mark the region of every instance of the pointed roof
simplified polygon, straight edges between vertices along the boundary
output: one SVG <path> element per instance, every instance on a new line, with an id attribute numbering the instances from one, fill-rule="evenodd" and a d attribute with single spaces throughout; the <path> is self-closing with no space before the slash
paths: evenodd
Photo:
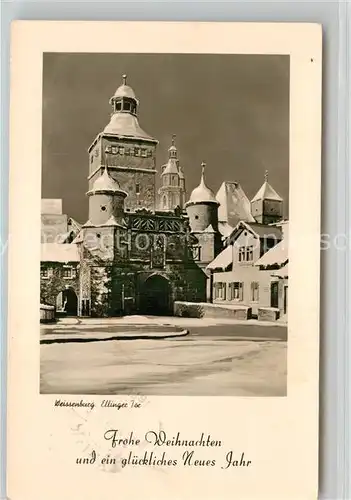
<path id="1" fill-rule="evenodd" d="M 168 174 L 174 174 L 179 175 L 178 166 L 177 168 L 176 160 L 172 158 L 169 158 L 168 162 L 165 165 L 163 170 L 161 174 L 161 176 Z"/>
<path id="2" fill-rule="evenodd" d="M 176 137 L 173 133 L 172 138 L 172 143 L 169 149 L 168 150 L 169 154 L 169 158 L 167 163 L 166 164 L 162 166 L 162 171 L 161 176 L 168 174 L 175 174 L 179 175 L 179 172 L 177 160 L 177 149 L 175 145 L 175 137 Z"/>
<path id="3" fill-rule="evenodd" d="M 266 171 L 265 174 L 265 180 L 263 184 L 251 201 L 252 202 L 260 200 L 268 200 L 281 201 L 282 203 L 283 199 L 280 196 L 268 182 L 268 171 Z"/>
<path id="4" fill-rule="evenodd" d="M 206 186 L 204 178 L 204 170 L 206 165 L 203 161 L 202 165 L 201 163 L 202 171 L 200 184 L 192 191 L 189 200 L 186 204 L 186 206 L 188 205 L 204 203 L 214 203 L 219 205 L 212 190 Z"/>
<path id="5" fill-rule="evenodd" d="M 233 228 L 235 227 L 237 223 L 241 220 L 248 222 L 254 222 L 255 220 L 252 215 L 250 202 L 241 186 L 238 182 L 224 181 L 220 187 L 216 195 L 216 198 L 220 205 L 218 209 L 218 218 L 219 222 L 226 223 Z"/>
<path id="6" fill-rule="evenodd" d="M 203 232 L 206 233 L 215 233 L 215 229 L 214 231 L 213 227 L 211 223 Z"/>
<path id="7" fill-rule="evenodd" d="M 240 221 L 234 228 L 231 233 L 226 240 L 226 244 L 233 244 L 241 233 L 244 231 L 247 231 L 254 235 L 256 238 L 261 239 L 267 238 L 272 239 L 278 242 L 282 240 L 282 232 L 281 228 L 274 225 L 270 225 L 257 223 L 249 223 L 244 221 Z"/>
<path id="8" fill-rule="evenodd" d="M 127 193 L 121 189 L 117 181 L 110 176 L 108 172 L 107 167 L 105 166 L 103 174 L 94 181 L 92 189 L 87 193 L 88 195 L 95 194 L 101 192 L 107 192 L 115 194 L 118 194 L 122 196 L 127 196 Z"/>

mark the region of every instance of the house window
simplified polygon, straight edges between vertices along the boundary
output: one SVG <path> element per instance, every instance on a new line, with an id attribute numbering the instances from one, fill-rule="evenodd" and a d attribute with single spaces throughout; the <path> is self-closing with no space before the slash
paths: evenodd
<path id="1" fill-rule="evenodd" d="M 246 247 L 246 261 L 252 261 L 253 259 L 253 246 L 248 246 L 250 247 Z"/>
<path id="2" fill-rule="evenodd" d="M 140 194 L 140 184 L 138 183 L 137 182 L 135 188 L 136 194 Z"/>
<path id="3" fill-rule="evenodd" d="M 215 298 L 218 300 L 226 300 L 226 283 L 221 282 L 217 282 L 214 286 L 215 286 Z"/>
<path id="4" fill-rule="evenodd" d="M 68 267 L 64 267 L 66 268 L 63 268 L 63 277 L 69 279 L 67 278 L 72 278 L 72 268 Z"/>
<path id="5" fill-rule="evenodd" d="M 238 259 L 239 257 L 239 262 L 241 262 L 245 260 L 245 247 L 240 247 L 239 250 Z"/>
<path id="6" fill-rule="evenodd" d="M 237 300 L 242 301 L 243 299 L 243 283 L 241 282 L 233 282 L 229 283 L 229 300 Z"/>
<path id="7" fill-rule="evenodd" d="M 238 256 L 239 262 L 249 262 L 253 260 L 253 246 L 250 246 L 246 247 L 239 247 L 239 252 Z"/>
<path id="8" fill-rule="evenodd" d="M 191 256 L 194 261 L 199 261 L 201 256 L 201 251 L 200 246 L 193 246 L 191 249 Z"/>
<path id="9" fill-rule="evenodd" d="M 258 302 L 259 300 L 259 283 L 257 282 L 252 282 L 251 285 L 251 301 L 254 302 Z"/>
<path id="10" fill-rule="evenodd" d="M 43 268 L 42 266 L 41 271 L 41 277 L 44 278 L 48 278 L 49 276 L 49 272 L 48 268 Z"/>

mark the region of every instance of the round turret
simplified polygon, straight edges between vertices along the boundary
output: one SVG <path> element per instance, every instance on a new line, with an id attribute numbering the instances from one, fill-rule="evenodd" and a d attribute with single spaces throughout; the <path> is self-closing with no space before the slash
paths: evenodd
<path id="1" fill-rule="evenodd" d="M 96 224 L 98 225 L 105 224 L 109 221 L 115 221 L 117 224 L 124 214 L 124 200 L 128 194 L 121 189 L 117 181 L 110 176 L 105 166 L 105 168 L 101 176 L 97 178 L 93 184 L 92 189 L 87 194 L 89 197 L 89 219 L 92 224 Z"/>
<path id="2" fill-rule="evenodd" d="M 200 183 L 191 193 L 189 200 L 185 205 L 187 213 L 189 217 L 190 227 L 193 232 L 201 232 L 211 225 L 216 231 L 218 224 L 218 208 L 219 204 L 212 190 L 206 186 L 204 176 L 205 163 L 201 163 L 202 171 Z"/>

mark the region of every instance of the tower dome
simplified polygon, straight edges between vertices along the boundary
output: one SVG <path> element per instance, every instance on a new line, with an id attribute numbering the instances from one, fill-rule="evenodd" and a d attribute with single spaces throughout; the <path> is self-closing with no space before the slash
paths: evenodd
<path id="1" fill-rule="evenodd" d="M 144 131 L 140 126 L 137 118 L 139 102 L 133 90 L 126 82 L 127 76 L 123 74 L 123 83 L 117 89 L 114 95 L 110 99 L 110 103 L 113 109 L 113 112 L 109 122 L 104 129 L 104 133 L 112 135 L 117 135 L 120 137 L 140 139 L 156 143 L 158 142 Z"/>
<path id="2" fill-rule="evenodd" d="M 109 174 L 106 167 L 105 167 L 102 175 L 95 180 L 93 184 L 92 189 L 87 193 L 88 195 L 104 193 L 115 194 L 125 197 L 127 196 L 127 193 L 121 189 L 117 181 L 112 178 Z"/>
<path id="3" fill-rule="evenodd" d="M 125 97 L 137 100 L 136 96 L 133 89 L 128 85 L 126 84 L 126 80 L 127 76 L 123 74 L 123 83 L 117 89 L 113 97 L 116 98 L 120 98 Z"/>
<path id="4" fill-rule="evenodd" d="M 218 201 L 216 200 L 215 195 L 211 189 L 206 186 L 204 178 L 204 170 L 206 165 L 203 161 L 201 165 L 202 169 L 201 180 L 199 185 L 192 191 L 188 203 L 187 201 L 186 206 L 194 204 L 211 203 L 219 205 Z"/>

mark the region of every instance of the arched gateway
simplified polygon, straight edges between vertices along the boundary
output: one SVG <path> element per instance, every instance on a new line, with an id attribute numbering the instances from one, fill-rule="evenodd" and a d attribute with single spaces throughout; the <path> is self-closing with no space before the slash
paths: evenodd
<path id="1" fill-rule="evenodd" d="M 78 312 L 78 299 L 76 294 L 74 290 L 70 287 L 65 289 L 59 293 L 56 299 L 56 308 L 57 312 L 61 312 L 66 314 L 68 316 L 77 316 Z"/>
<path id="2" fill-rule="evenodd" d="M 141 314 L 158 315 L 168 315 L 172 314 L 171 297 L 171 287 L 168 279 L 160 275 L 156 274 L 149 277 L 144 283 L 141 290 L 140 305 Z"/>

